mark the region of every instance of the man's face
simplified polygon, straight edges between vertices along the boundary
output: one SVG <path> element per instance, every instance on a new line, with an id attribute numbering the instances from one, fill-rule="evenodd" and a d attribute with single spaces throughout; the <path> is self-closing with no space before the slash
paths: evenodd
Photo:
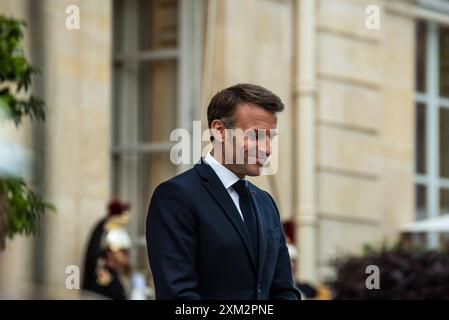
<path id="1" fill-rule="evenodd" d="M 239 176 L 242 177 L 246 175 L 251 176 L 257 176 L 261 174 L 263 165 L 271 154 L 271 140 L 274 136 L 274 132 L 277 126 L 277 119 L 275 114 L 256 105 L 247 103 L 237 106 L 233 119 L 234 121 L 233 134 L 228 134 L 231 132 L 225 132 L 224 145 L 225 150 L 232 150 L 233 161 L 225 161 L 228 168 Z"/>

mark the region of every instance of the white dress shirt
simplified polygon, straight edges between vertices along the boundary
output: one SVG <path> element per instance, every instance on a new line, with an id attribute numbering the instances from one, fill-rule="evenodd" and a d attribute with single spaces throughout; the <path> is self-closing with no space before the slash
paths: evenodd
<path id="1" fill-rule="evenodd" d="M 227 191 L 231 197 L 243 221 L 244 219 L 240 208 L 239 201 L 239 196 L 237 192 L 233 189 L 232 185 L 241 179 L 231 171 L 216 160 L 209 152 L 205 157 L 204 160 L 214 171 L 217 175 Z M 246 180 L 246 177 L 242 178 Z"/>

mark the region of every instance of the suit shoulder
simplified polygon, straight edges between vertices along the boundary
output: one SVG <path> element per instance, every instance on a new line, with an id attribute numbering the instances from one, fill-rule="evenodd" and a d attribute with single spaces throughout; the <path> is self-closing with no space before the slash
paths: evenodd
<path id="1" fill-rule="evenodd" d="M 194 169 L 192 168 L 188 170 L 175 176 L 161 183 L 156 187 L 155 192 L 162 192 L 166 190 L 174 191 L 178 190 L 182 192 L 186 192 L 192 188 L 198 181 L 198 176 Z"/>
<path id="2" fill-rule="evenodd" d="M 195 180 L 195 173 L 190 169 L 170 179 L 159 184 L 152 193 L 148 212 L 153 211 L 157 215 L 158 212 L 162 212 L 160 208 L 170 208 L 180 214 L 184 209 L 189 211 L 193 210 L 194 206 L 192 199 L 193 186 L 197 184 Z M 169 212 L 171 211 L 163 210 L 165 212 Z M 150 213 L 147 217 L 151 217 Z"/>

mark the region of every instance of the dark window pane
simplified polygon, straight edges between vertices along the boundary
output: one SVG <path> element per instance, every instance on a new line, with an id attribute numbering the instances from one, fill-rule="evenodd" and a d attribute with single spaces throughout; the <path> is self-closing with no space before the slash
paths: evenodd
<path id="1" fill-rule="evenodd" d="M 115 53 L 121 51 L 124 33 L 124 25 L 125 23 L 123 15 L 124 11 L 124 0 L 114 0 L 113 3 L 113 46 Z"/>
<path id="2" fill-rule="evenodd" d="M 439 66 L 440 82 L 440 96 L 449 97 L 449 27 L 440 27 L 439 34 L 439 46 L 440 50 L 439 54 L 440 68 Z"/>
<path id="3" fill-rule="evenodd" d="M 440 132 L 439 138 L 440 142 L 440 176 L 442 177 L 449 178 L 449 109 L 445 108 L 440 108 L 440 128 L 439 132 Z"/>
<path id="4" fill-rule="evenodd" d="M 416 185 L 415 188 L 415 192 L 416 212 L 416 220 L 426 219 L 427 215 L 427 200 L 426 187 L 422 185 Z"/>
<path id="5" fill-rule="evenodd" d="M 132 215 L 136 214 L 136 218 L 140 218 L 139 212 L 143 208 L 137 208 L 139 204 L 133 201 L 136 195 L 135 193 L 137 188 L 136 178 L 138 175 L 138 154 L 125 153 L 123 154 L 115 155 L 113 158 L 114 172 L 114 188 L 113 186 L 114 197 L 118 197 L 124 201 L 128 201 L 131 202 L 131 209 Z M 130 221 L 131 225 L 134 220 Z M 135 219 L 134 217 L 130 219 Z"/>
<path id="6" fill-rule="evenodd" d="M 415 80 L 416 90 L 420 92 L 426 92 L 426 71 L 425 67 L 426 63 L 426 53 L 427 31 L 427 26 L 426 22 L 422 21 L 418 21 L 416 24 L 416 45 L 415 49 L 416 61 L 416 71 Z"/>
<path id="7" fill-rule="evenodd" d="M 145 143 L 150 142 L 166 142 L 170 141 L 170 132 L 176 128 L 177 110 L 176 105 L 177 101 L 176 97 L 177 87 L 177 64 L 175 60 L 165 60 L 157 62 L 149 62 L 141 63 L 139 67 L 139 110 L 138 114 L 139 132 L 139 142 Z"/>
<path id="8" fill-rule="evenodd" d="M 440 189 L 440 214 L 449 214 L 449 189 Z"/>
<path id="9" fill-rule="evenodd" d="M 178 25 L 178 0 L 160 0 L 156 1 L 144 0 L 116 0 L 114 3 L 114 35 L 115 51 L 120 54 L 151 50 L 166 49 L 175 49 L 178 45 L 178 37 L 177 33 Z"/>
<path id="10" fill-rule="evenodd" d="M 176 166 L 171 162 L 169 152 L 165 153 L 151 154 L 143 154 L 139 155 L 138 166 L 139 177 L 138 178 L 138 193 L 139 199 L 142 199 L 141 205 L 144 213 L 146 213 L 148 209 L 148 202 L 154 190 L 160 183 L 173 177 L 176 175 Z M 145 235 L 145 224 L 139 224 L 138 234 Z"/>
<path id="11" fill-rule="evenodd" d="M 178 0 L 161 0 L 157 1 L 139 0 L 139 50 L 145 50 L 175 48 L 177 47 L 178 7 Z"/>
<path id="12" fill-rule="evenodd" d="M 113 22 L 114 38 L 114 54 L 135 53 L 138 48 L 137 38 L 139 34 L 137 21 L 138 1 L 134 0 L 114 0 L 114 18 Z"/>
<path id="13" fill-rule="evenodd" d="M 426 105 L 419 103 L 416 106 L 416 117 L 415 121 L 416 125 L 415 149 L 416 169 L 417 173 L 422 174 L 426 174 Z"/>
<path id="14" fill-rule="evenodd" d="M 449 247 L 449 233 L 445 232 L 446 233 L 441 233 L 439 234 L 439 238 L 440 248 L 443 249 L 447 250 Z"/>
<path id="15" fill-rule="evenodd" d="M 137 133 L 136 128 L 136 122 L 138 117 L 137 112 L 137 100 L 138 94 L 137 87 L 138 64 L 134 61 L 133 63 L 125 64 L 115 68 L 114 79 L 114 89 L 113 94 L 114 98 L 113 102 L 114 108 L 114 117 L 113 121 L 114 127 L 114 131 L 113 136 L 115 145 L 135 145 Z"/>
<path id="16" fill-rule="evenodd" d="M 114 100 L 115 113 L 114 124 L 114 143 L 120 145 L 134 145 L 138 143 L 155 143 L 170 142 L 170 132 L 176 128 L 177 112 L 177 60 L 163 60 L 154 62 L 129 63 L 116 67 L 114 78 L 115 83 Z"/>

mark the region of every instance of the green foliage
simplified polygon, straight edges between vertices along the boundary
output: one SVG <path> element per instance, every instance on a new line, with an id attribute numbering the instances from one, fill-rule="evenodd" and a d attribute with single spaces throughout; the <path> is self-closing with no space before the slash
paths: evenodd
<path id="1" fill-rule="evenodd" d="M 13 120 L 16 126 L 20 125 L 23 116 L 28 116 L 32 119 L 45 120 L 44 105 L 42 100 L 32 95 L 32 94 L 25 98 L 20 98 L 17 96 L 25 96 L 31 86 L 32 76 L 38 73 L 38 69 L 28 63 L 27 59 L 24 55 L 22 46 L 23 34 L 22 28 L 25 27 L 25 23 L 11 18 L 0 16 L 0 109 L 3 109 L 6 115 Z"/>
<path id="2" fill-rule="evenodd" d="M 25 23 L 12 18 L 8 18 L 0 15 L 0 112 L 4 113 L 19 128 L 23 117 L 27 116 L 32 120 L 45 120 L 44 102 L 28 92 L 31 88 L 32 82 L 32 77 L 38 73 L 38 69 L 27 62 L 22 48 L 23 30 Z M 22 177 L 0 177 L 0 250 L 4 249 L 6 236 L 11 239 L 17 234 L 22 234 L 28 236 L 38 234 L 42 218 L 47 211 L 55 210 L 52 205 L 43 201 L 41 197 L 30 188 Z"/>
<path id="3" fill-rule="evenodd" d="M 39 233 L 41 220 L 43 213 L 49 210 L 55 210 L 54 206 L 48 203 L 44 202 L 40 196 L 27 186 L 26 182 L 21 178 L 7 178 L 5 179 L 0 179 L 0 200 L 2 203 L 3 208 L 7 213 L 6 228 L 7 236 L 12 239 L 16 234 L 35 235 Z"/>

